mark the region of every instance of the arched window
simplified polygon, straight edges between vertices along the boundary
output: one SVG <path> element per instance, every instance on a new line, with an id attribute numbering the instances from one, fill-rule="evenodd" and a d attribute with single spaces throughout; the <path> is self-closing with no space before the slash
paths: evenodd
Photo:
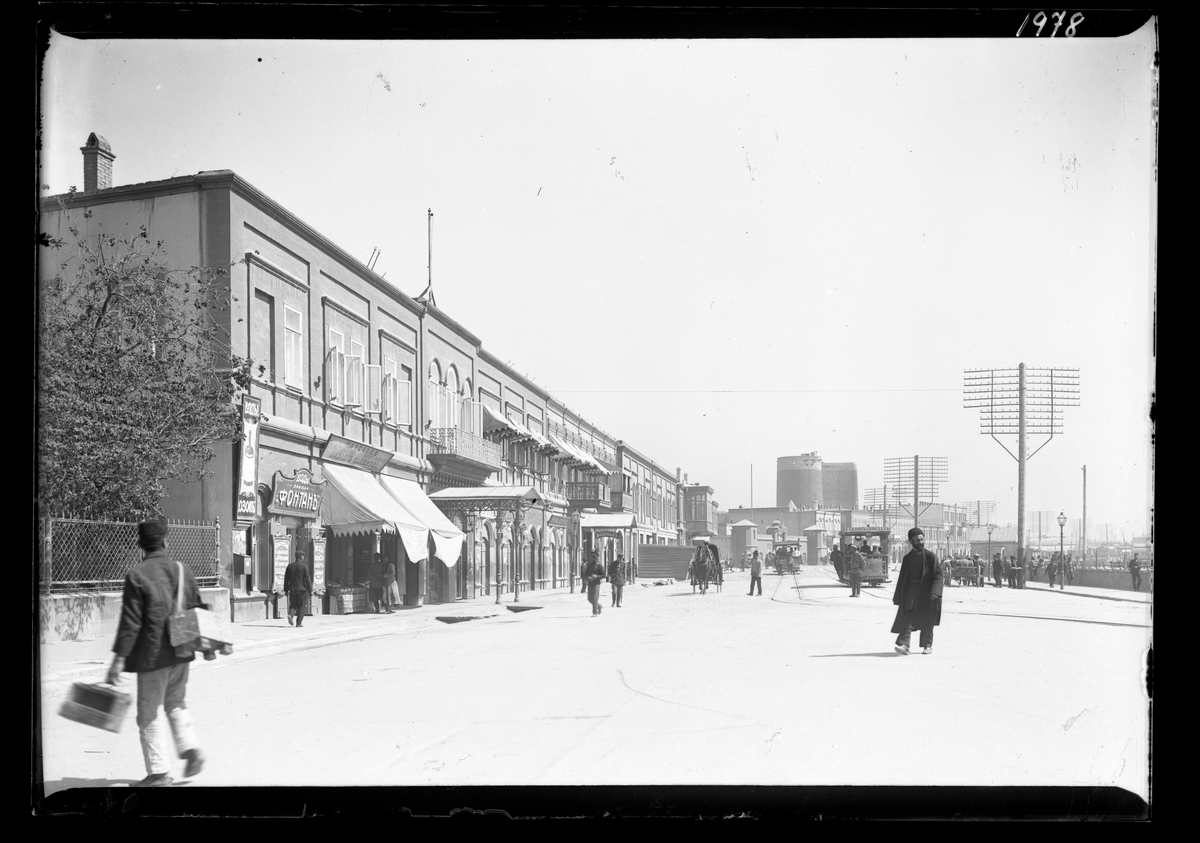
<path id="1" fill-rule="evenodd" d="M 482 435 L 475 418 L 475 407 L 471 382 L 469 378 L 464 378 L 458 399 L 461 408 L 460 413 L 460 428 L 465 432 Z"/>
<path id="2" fill-rule="evenodd" d="M 443 418 L 443 427 L 456 428 L 460 427 L 460 408 L 458 399 L 459 381 L 457 368 L 452 364 L 447 367 L 442 392 Z"/>

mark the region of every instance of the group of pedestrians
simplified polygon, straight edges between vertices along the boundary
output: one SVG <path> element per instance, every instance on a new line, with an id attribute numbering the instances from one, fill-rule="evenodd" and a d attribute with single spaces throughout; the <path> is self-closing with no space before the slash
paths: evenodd
<path id="1" fill-rule="evenodd" d="M 588 563 L 584 566 L 583 581 L 588 602 L 592 605 L 592 617 L 599 616 L 602 612 L 600 601 L 600 585 L 607 580 L 610 584 L 611 600 L 610 607 L 623 607 L 623 589 L 628 575 L 627 564 L 624 555 L 618 555 L 612 564 L 607 568 L 597 552 L 591 550 Z"/>

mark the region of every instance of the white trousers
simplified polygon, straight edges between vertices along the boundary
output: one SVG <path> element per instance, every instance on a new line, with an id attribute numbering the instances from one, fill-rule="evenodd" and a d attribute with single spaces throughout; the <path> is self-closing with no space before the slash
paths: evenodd
<path id="1" fill-rule="evenodd" d="M 169 752 L 166 737 L 168 725 L 174 740 L 176 753 L 181 756 L 185 752 L 196 747 L 192 718 L 185 705 L 185 698 L 190 662 L 185 662 L 166 668 L 137 674 L 137 722 L 147 775 L 170 773 Z"/>

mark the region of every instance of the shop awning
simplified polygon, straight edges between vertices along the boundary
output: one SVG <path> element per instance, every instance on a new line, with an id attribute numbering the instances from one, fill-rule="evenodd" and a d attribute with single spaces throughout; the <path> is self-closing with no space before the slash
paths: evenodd
<path id="1" fill-rule="evenodd" d="M 531 439 L 536 438 L 532 432 L 522 424 L 507 418 L 489 406 L 485 404 L 482 405 L 483 413 L 483 432 L 486 434 L 497 430 L 501 430 L 516 434 L 520 437 Z"/>
<path id="2" fill-rule="evenodd" d="M 557 437 L 551 434 L 551 438 L 555 446 L 575 459 L 585 471 L 597 471 L 605 474 L 610 473 L 597 459 L 583 449 Z"/>
<path id="3" fill-rule="evenodd" d="M 415 482 L 381 474 L 379 481 L 387 492 L 411 515 L 414 520 L 427 527 L 434 543 L 435 555 L 447 567 L 454 567 L 460 556 L 464 535 L 436 506 Z"/>
<path id="4" fill-rule="evenodd" d="M 580 517 L 580 524 L 583 529 L 624 529 L 637 527 L 636 516 L 631 513 L 582 513 Z"/>
<path id="5" fill-rule="evenodd" d="M 536 488 L 529 486 L 482 486 L 480 487 L 457 487 L 444 489 L 430 494 L 429 499 L 434 502 L 482 502 L 494 500 L 500 502 L 520 502 L 530 504 L 540 503 L 542 499 Z"/>
<path id="6" fill-rule="evenodd" d="M 320 518 L 323 525 L 335 535 L 367 534 L 377 530 L 398 534 L 410 559 L 415 562 L 427 558 L 429 530 L 411 515 L 388 493 L 372 474 L 356 469 L 324 463 L 322 470 L 327 486 L 322 499 Z"/>

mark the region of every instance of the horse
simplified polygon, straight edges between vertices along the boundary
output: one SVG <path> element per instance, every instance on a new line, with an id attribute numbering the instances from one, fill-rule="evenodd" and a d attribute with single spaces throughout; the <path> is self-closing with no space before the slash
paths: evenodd
<path id="1" fill-rule="evenodd" d="M 698 585 L 701 593 L 706 595 L 711 575 L 712 561 L 711 553 L 705 545 L 698 545 L 691 564 L 693 592 Z"/>

